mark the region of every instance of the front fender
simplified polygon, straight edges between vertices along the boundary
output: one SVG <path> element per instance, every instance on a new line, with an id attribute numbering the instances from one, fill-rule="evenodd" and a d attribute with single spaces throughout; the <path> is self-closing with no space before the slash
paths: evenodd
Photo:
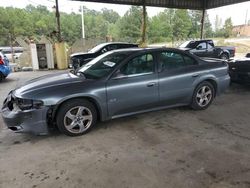
<path id="1" fill-rule="evenodd" d="M 67 101 L 78 98 L 86 99 L 93 103 L 94 105 L 97 109 L 98 113 L 100 117 L 100 120 L 103 121 L 108 119 L 107 115 L 107 110 L 106 101 L 100 98 L 93 95 L 88 94 L 84 94 L 80 93 L 82 94 L 75 94 L 67 96 L 61 99 L 54 105 L 53 104 L 53 108 L 54 114 L 53 112 L 53 117 L 55 116 L 57 111 L 60 107 L 61 105 Z"/>

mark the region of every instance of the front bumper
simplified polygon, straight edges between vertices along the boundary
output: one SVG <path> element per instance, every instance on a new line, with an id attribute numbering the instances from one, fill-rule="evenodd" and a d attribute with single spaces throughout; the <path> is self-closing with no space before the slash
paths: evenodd
<path id="1" fill-rule="evenodd" d="M 33 109 L 24 111 L 18 110 L 10 109 L 8 103 L 9 103 L 13 102 L 10 100 L 5 100 L 5 103 L 2 109 L 2 114 L 3 120 L 7 127 L 13 131 L 19 133 L 30 133 L 38 135 L 45 135 L 49 133 L 47 122 L 47 113 L 49 109 L 49 107 L 42 107 L 39 109 Z"/>

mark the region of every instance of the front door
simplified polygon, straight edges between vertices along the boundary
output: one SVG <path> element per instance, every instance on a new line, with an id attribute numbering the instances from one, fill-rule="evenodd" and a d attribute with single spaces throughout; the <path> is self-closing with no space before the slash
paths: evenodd
<path id="1" fill-rule="evenodd" d="M 198 44 L 195 49 L 190 50 L 190 51 L 200 57 L 207 57 L 207 43 L 206 42 L 202 42 Z"/>
<path id="2" fill-rule="evenodd" d="M 107 90 L 107 94 L 108 112 L 110 117 L 117 117 L 140 111 L 143 111 L 154 107 L 159 100 L 158 89 L 158 76 L 155 70 L 155 64 L 154 59 L 152 54 L 144 54 L 133 58 L 130 60 L 117 71 L 112 78 L 108 81 L 106 86 Z"/>

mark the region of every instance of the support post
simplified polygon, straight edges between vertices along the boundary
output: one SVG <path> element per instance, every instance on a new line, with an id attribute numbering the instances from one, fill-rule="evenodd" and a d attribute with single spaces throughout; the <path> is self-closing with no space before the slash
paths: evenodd
<path id="1" fill-rule="evenodd" d="M 147 16 L 146 7 L 145 0 L 143 0 L 143 11 L 142 15 L 143 13 L 142 18 L 142 33 L 141 44 L 143 47 L 146 43 L 146 36 L 147 22 L 146 24 L 147 20 Z"/>
<path id="2" fill-rule="evenodd" d="M 206 11 L 204 8 L 202 11 L 201 27 L 201 32 L 200 39 L 203 39 L 204 35 L 204 29 L 205 15 Z"/>
<path id="3" fill-rule="evenodd" d="M 58 0 L 56 0 L 56 8 L 55 6 L 56 10 L 56 14 L 57 28 L 57 36 L 58 42 L 61 42 L 62 41 L 61 34 L 60 20 L 60 16 L 59 7 Z"/>

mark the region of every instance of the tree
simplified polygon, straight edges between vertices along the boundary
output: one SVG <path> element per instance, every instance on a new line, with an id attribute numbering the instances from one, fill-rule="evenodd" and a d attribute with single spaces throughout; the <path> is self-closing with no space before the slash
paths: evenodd
<path id="1" fill-rule="evenodd" d="M 194 10 L 190 10 L 189 13 L 191 17 L 192 24 L 191 31 L 189 35 L 189 38 L 198 38 L 200 37 L 201 27 L 202 12 L 200 11 Z M 209 19 L 207 12 L 205 12 L 204 29 L 204 38 L 207 38 L 212 37 L 213 32 L 212 29 L 212 25 Z"/>
<path id="2" fill-rule="evenodd" d="M 103 8 L 101 11 L 101 15 L 102 15 L 104 19 L 110 23 L 115 24 L 120 17 L 120 15 L 116 12 L 112 10 L 106 9 L 108 8 Z"/>
<path id="3" fill-rule="evenodd" d="M 165 9 L 164 11 L 151 18 L 149 21 L 149 27 L 148 34 L 150 42 L 158 42 L 171 41 L 172 37 L 172 30 L 171 23 L 172 15 L 170 11 L 172 10 L 168 9 Z"/>
<path id="4" fill-rule="evenodd" d="M 230 38 L 228 37 L 232 36 L 233 25 L 231 17 L 229 19 L 228 17 L 225 21 L 225 23 L 223 27 L 224 31 L 224 37 L 226 38 Z"/>
<path id="5" fill-rule="evenodd" d="M 189 34 L 190 36 L 190 31 L 192 26 L 192 22 L 187 10 L 183 10 L 177 9 L 175 12 L 173 19 L 173 23 L 172 28 L 173 26 L 173 35 L 175 40 L 182 40 L 188 38 Z"/>
<path id="6" fill-rule="evenodd" d="M 123 40 L 126 40 L 130 42 L 137 42 L 140 40 L 141 34 L 142 16 L 142 7 L 132 6 L 125 14 L 122 18 L 118 20 L 117 24 L 119 31 L 119 38 Z"/>

